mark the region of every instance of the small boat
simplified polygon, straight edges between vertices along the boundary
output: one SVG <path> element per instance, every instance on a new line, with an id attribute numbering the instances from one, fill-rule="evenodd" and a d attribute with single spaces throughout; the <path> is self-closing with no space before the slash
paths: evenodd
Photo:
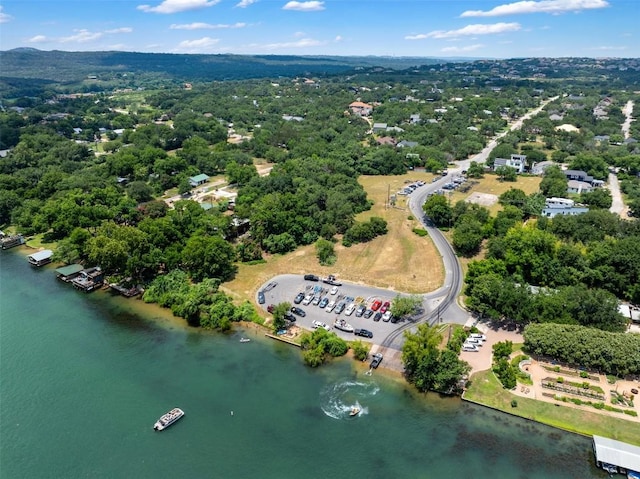
<path id="1" fill-rule="evenodd" d="M 252 341 L 249 339 L 251 338 L 246 338 L 242 337 L 244 338 L 240 338 L 239 342 L 244 343 Z"/>
<path id="2" fill-rule="evenodd" d="M 352 333 L 354 332 L 354 328 L 348 323 L 343 319 L 337 319 L 334 323 L 334 327 L 343 331 Z"/>
<path id="3" fill-rule="evenodd" d="M 360 407 L 355 406 L 353 407 L 352 407 L 350 412 L 349 415 L 353 417 L 353 416 L 357 416 L 361 411 Z"/>
<path id="4" fill-rule="evenodd" d="M 184 412 L 179 408 L 175 408 L 160 417 L 153 427 L 155 431 L 160 431 L 168 427 L 184 416 Z"/>

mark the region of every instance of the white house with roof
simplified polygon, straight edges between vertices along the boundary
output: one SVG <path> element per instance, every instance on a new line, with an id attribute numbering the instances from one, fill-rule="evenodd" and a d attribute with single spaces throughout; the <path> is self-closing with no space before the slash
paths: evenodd
<path id="1" fill-rule="evenodd" d="M 580 205 L 576 205 L 573 200 L 565 198 L 553 197 L 545 199 L 545 207 L 542 211 L 541 217 L 553 218 L 558 215 L 569 216 L 583 214 L 589 211 L 589 208 Z"/>
<path id="2" fill-rule="evenodd" d="M 494 171 L 499 167 L 503 166 L 507 166 L 516 169 L 517 173 L 523 173 L 525 169 L 526 165 L 526 155 L 512 154 L 510 159 L 496 158 L 494 162 Z"/>

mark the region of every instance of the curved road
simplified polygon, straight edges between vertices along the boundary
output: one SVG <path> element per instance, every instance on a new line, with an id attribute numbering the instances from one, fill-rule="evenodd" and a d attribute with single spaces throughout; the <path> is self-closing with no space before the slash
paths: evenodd
<path id="1" fill-rule="evenodd" d="M 457 303 L 463 284 L 462 268 L 453 249 L 440 230 L 433 225 L 428 218 L 424 217 L 422 207 L 428 196 L 441 187 L 442 184 L 449 181 L 449 176 L 446 176 L 435 182 L 416 189 L 409 199 L 409 207 L 414 217 L 421 218 L 421 222 L 428 232 L 443 259 L 445 274 L 445 281 L 443 287 L 425 296 L 425 300 L 433 298 L 433 307 L 429 312 L 415 321 L 403 324 L 387 336 L 380 345 L 384 347 L 396 349 L 400 349 L 402 344 L 402 335 L 404 331 L 412 328 L 418 323 L 428 322 L 433 325 L 445 316 L 448 323 L 465 324 L 470 314 Z M 484 163 L 493 149 L 498 145 L 498 141 L 509 132 L 521 128 L 524 121 L 538 114 L 549 103 L 559 97 L 555 96 L 542 102 L 539 106 L 524 115 L 513 123 L 510 127 L 493 138 L 481 152 L 466 160 L 456 162 L 457 167 L 448 171 L 454 175 L 468 168 L 471 162 Z M 430 310 L 426 307 L 425 312 Z"/>

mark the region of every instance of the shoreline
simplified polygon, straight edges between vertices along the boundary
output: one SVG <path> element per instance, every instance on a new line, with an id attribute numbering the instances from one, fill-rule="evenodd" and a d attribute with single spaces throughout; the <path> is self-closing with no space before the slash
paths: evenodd
<path id="1" fill-rule="evenodd" d="M 229 333 L 206 330 L 188 325 L 186 320 L 173 314 L 170 309 L 162 307 L 155 303 L 145 303 L 140 296 L 132 298 L 128 298 L 118 294 L 105 294 L 110 291 L 109 287 L 95 291 L 119 310 L 126 310 L 144 321 L 149 321 L 158 326 L 164 328 L 195 332 L 199 334 L 236 334 L 246 330 L 254 340 L 268 340 L 272 330 L 266 326 L 258 323 L 244 322 L 233 323 L 233 327 Z M 500 412 L 548 426 L 585 437 L 591 437 L 590 433 L 570 429 L 538 418 L 528 417 L 509 410 L 468 398 L 466 390 L 460 397 L 462 401 L 491 409 Z M 381 366 L 375 370 L 377 374 L 399 386 L 405 387 L 418 397 L 422 397 L 427 393 L 420 393 L 406 380 L 402 372 Z M 340 358 L 334 358 L 323 365 L 330 367 L 333 361 L 350 360 L 350 366 L 356 374 L 364 374 L 369 370 L 367 361 L 356 361 L 350 348 L 346 355 Z M 14 249 L 16 252 L 25 258 L 34 251 L 45 247 L 36 247 L 26 244 Z M 51 263 L 43 267 L 53 271 L 63 263 Z M 289 345 L 299 347 L 298 343 Z M 58 280 L 52 275 L 53 280 Z"/>

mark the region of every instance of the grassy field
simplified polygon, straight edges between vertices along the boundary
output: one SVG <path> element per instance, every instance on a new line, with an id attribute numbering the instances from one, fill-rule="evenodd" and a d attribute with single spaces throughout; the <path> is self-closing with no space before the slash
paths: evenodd
<path id="1" fill-rule="evenodd" d="M 633 444 L 640 445 L 640 436 L 637 423 L 605 415 L 517 396 L 503 389 L 493 373 L 489 370 L 480 372 L 473 375 L 471 385 L 463 397 L 468 400 L 521 417 L 573 432 L 586 435 L 600 435 Z M 517 401 L 517 407 L 511 407 L 511 401 L 514 397 Z"/>
<path id="2" fill-rule="evenodd" d="M 425 293 L 436 289 L 442 284 L 444 273 L 441 257 L 429 237 L 420 237 L 411 230 L 419 225 L 418 220 L 410 220 L 405 197 L 398 197 L 396 208 L 385 207 L 389 192 L 394 193 L 409 181 L 417 180 L 430 181 L 433 177 L 431 173 L 416 172 L 399 176 L 363 176 L 358 179 L 374 204 L 371 210 L 361 214 L 355 219 L 363 221 L 372 216 L 383 217 L 388 223 L 388 233 L 368 243 L 355 245 L 347 248 L 338 243 L 335 248 L 337 260 L 333 266 L 322 267 L 318 262 L 313 245 L 299 248 L 294 253 L 266 257 L 266 263 L 255 265 L 240 265 L 235 279 L 224 285 L 227 292 L 238 299 L 252 299 L 260 285 L 275 275 L 289 273 L 295 274 L 312 273 L 321 275 L 336 274 L 340 279 L 410 293 Z"/>
<path id="3" fill-rule="evenodd" d="M 474 193 L 483 193 L 498 196 L 511 189 L 521 189 L 528 195 L 538 191 L 540 182 L 542 178 L 538 176 L 518 176 L 517 182 L 500 182 L 498 176 L 491 174 L 485 174 L 484 178 L 469 181 L 477 182 L 467 192 L 453 191 L 450 195 L 451 205 L 453 205 L 458 201 L 465 200 Z M 500 204 L 496 203 L 487 207 L 493 216 L 501 209 Z"/>

